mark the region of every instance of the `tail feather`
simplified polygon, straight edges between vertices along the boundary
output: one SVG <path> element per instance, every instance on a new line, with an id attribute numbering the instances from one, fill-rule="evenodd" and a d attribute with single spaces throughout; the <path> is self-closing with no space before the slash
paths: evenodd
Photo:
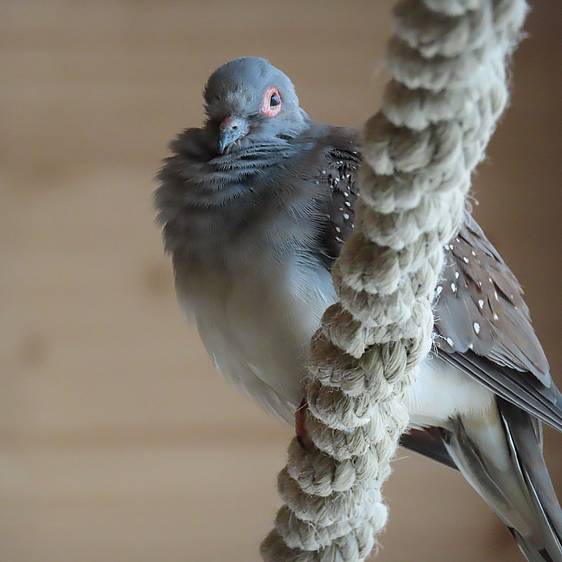
<path id="1" fill-rule="evenodd" d="M 408 449 L 418 453 L 453 469 L 457 469 L 455 464 L 444 444 L 444 434 L 446 430 L 434 427 L 419 429 L 411 429 L 406 433 L 401 436 L 400 445 Z"/>
<path id="2" fill-rule="evenodd" d="M 531 562 L 562 562 L 561 529 L 561 511 L 542 454 L 542 433 L 539 424 L 530 416 L 515 406 L 498 399 L 498 407 L 491 409 L 485 419 L 480 416 L 458 418 L 452 425 L 450 432 L 443 434 L 445 445 L 451 457 L 466 479 L 496 513 L 511 531 L 525 557 Z"/>
<path id="3" fill-rule="evenodd" d="M 542 435 L 538 437 L 535 430 L 530 422 L 528 414 L 511 404 L 501 399 L 498 402 L 498 407 L 506 435 L 509 448 L 520 477 L 525 484 L 542 530 L 543 540 L 546 552 L 557 554 L 562 560 L 562 513 L 542 453 Z"/>

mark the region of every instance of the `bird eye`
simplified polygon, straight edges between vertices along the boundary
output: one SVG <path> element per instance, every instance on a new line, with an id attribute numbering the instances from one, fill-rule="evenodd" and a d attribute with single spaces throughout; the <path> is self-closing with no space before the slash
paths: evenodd
<path id="1" fill-rule="evenodd" d="M 268 117 L 273 117 L 279 113 L 281 109 L 282 104 L 282 100 L 278 89 L 272 86 L 267 89 L 264 95 L 262 103 L 261 113 Z"/>

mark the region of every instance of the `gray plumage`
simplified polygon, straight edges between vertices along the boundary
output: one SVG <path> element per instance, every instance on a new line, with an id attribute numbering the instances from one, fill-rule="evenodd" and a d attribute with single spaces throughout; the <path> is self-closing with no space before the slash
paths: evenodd
<path id="1" fill-rule="evenodd" d="M 193 319 L 216 366 L 267 409 L 290 422 L 302 398 L 309 341 L 325 308 L 337 300 L 329 272 L 353 226 L 358 171 L 361 157 L 356 132 L 313 122 L 301 108 L 293 86 L 287 76 L 263 59 L 245 58 L 229 62 L 212 74 L 205 89 L 207 120 L 202 128 L 184 130 L 171 144 L 171 154 L 161 169 L 155 199 L 167 251 L 172 255 L 179 301 Z M 532 326 L 519 283 L 469 213 L 459 235 L 446 246 L 446 262 L 435 303 L 435 351 L 424 363 L 407 399 L 413 428 L 403 439 L 403 445 L 460 470 L 509 528 L 529 560 L 562 560 L 560 510 L 542 456 L 541 421 L 562 430 L 561 397 L 550 376 L 548 364 Z"/>

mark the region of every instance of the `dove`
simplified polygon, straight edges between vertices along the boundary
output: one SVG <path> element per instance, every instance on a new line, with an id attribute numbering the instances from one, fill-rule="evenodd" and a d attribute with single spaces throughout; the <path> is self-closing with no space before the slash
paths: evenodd
<path id="1" fill-rule="evenodd" d="M 246 57 L 227 62 L 211 75 L 204 89 L 205 125 L 184 130 L 171 142 L 170 151 L 158 175 L 155 203 L 166 251 L 171 255 L 179 304 L 195 325 L 217 369 L 272 414 L 295 425 L 303 438 L 302 408 L 310 341 L 326 308 L 337 301 L 330 269 L 354 227 L 354 202 L 358 195 L 358 174 L 361 163 L 360 135 L 357 131 L 316 122 L 301 108 L 294 86 L 286 74 L 262 58 Z M 550 375 L 548 362 L 533 328 L 520 283 L 467 209 L 462 229 L 445 247 L 445 263 L 435 296 L 434 345 L 406 396 L 411 426 L 400 442 L 406 447 L 458 470 L 510 530 L 528 561 L 562 561 L 562 515 L 542 453 L 543 423 L 562 431 L 562 398 Z"/>

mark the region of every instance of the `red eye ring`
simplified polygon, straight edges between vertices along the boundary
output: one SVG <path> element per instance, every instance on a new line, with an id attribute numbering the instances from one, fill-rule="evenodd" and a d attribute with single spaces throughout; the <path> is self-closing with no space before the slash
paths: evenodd
<path id="1" fill-rule="evenodd" d="M 267 89 L 264 95 L 261 112 L 265 115 L 269 117 L 273 117 L 277 115 L 280 111 L 282 106 L 282 99 L 278 89 L 272 86 Z"/>

